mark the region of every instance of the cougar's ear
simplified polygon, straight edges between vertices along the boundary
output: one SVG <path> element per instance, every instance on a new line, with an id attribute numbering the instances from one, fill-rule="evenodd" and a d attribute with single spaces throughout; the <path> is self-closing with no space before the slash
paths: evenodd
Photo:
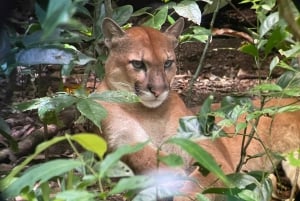
<path id="1" fill-rule="evenodd" d="M 112 44 L 112 39 L 115 37 L 119 37 L 119 38 L 125 35 L 125 33 L 122 29 L 116 22 L 109 18 L 104 18 L 104 19 L 102 23 L 102 30 L 105 40 L 104 38 L 105 45 L 109 48 L 111 48 Z"/>
<path id="2" fill-rule="evenodd" d="M 168 28 L 167 29 L 165 32 L 166 33 L 173 36 L 178 39 L 178 38 L 182 32 L 184 27 L 184 20 L 183 18 L 179 18 L 175 23 Z"/>

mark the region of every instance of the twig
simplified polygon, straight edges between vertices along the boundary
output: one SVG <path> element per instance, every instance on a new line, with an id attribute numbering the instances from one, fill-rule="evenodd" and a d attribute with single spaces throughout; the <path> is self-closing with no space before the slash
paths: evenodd
<path id="1" fill-rule="evenodd" d="M 204 61 L 209 45 L 210 41 L 212 40 L 213 32 L 213 28 L 217 13 L 218 13 L 219 8 L 220 4 L 220 0 L 218 0 L 217 3 L 217 5 L 212 17 L 212 19 L 210 23 L 210 33 L 208 37 L 207 43 L 206 43 L 202 54 L 196 71 L 191 80 L 189 84 L 188 98 L 188 102 L 187 105 L 190 105 L 191 103 L 191 98 L 193 86 L 195 82 L 198 77 L 203 66 Z"/>

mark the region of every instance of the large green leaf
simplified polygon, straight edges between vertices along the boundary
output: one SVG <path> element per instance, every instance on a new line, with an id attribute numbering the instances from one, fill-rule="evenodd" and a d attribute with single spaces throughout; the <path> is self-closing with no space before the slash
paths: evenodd
<path id="1" fill-rule="evenodd" d="M 169 6 L 165 5 L 161 7 L 158 12 L 143 24 L 145 26 L 153 27 L 153 28 L 157 29 L 161 29 L 161 27 L 165 22 L 167 17 L 168 11 L 168 7 Z"/>
<path id="2" fill-rule="evenodd" d="M 100 174 L 99 172 L 100 178 L 103 178 L 112 166 L 114 166 L 124 155 L 131 154 L 140 150 L 144 148 L 144 147 L 148 142 L 148 141 L 146 142 L 137 144 L 133 146 L 127 145 L 122 146 L 118 148 L 118 149 L 111 153 L 110 153 L 105 157 L 100 166 Z"/>
<path id="3" fill-rule="evenodd" d="M 117 7 L 117 8 L 113 10 L 112 19 L 116 21 L 120 26 L 124 24 L 128 21 L 131 16 L 133 12 L 133 7 L 130 5 L 125 5 L 123 6 Z"/>
<path id="4" fill-rule="evenodd" d="M 89 95 L 89 98 L 94 99 L 95 99 L 107 102 L 127 103 L 132 103 L 141 101 L 140 100 L 139 97 L 135 94 L 131 92 L 125 91 L 105 91 L 101 93 L 98 93 L 96 92 Z"/>
<path id="5" fill-rule="evenodd" d="M 45 33 L 44 38 L 46 38 L 52 34 L 53 32 L 59 25 L 64 24 L 70 23 L 73 14 L 75 13 L 76 9 L 74 5 L 71 0 L 63 0 L 65 1 L 57 0 L 52 0 L 48 2 L 47 13 L 44 20 L 41 23 L 44 30 L 48 30 Z"/>
<path id="6" fill-rule="evenodd" d="M 223 181 L 225 185 L 231 186 L 232 184 L 231 182 L 226 176 L 211 154 L 206 151 L 196 143 L 190 140 L 182 138 L 172 138 L 166 141 L 169 143 L 175 144 L 179 146 L 184 150 L 191 156 L 200 164 L 205 168 L 211 172 Z"/>
<path id="7" fill-rule="evenodd" d="M 167 165 L 168 166 L 173 167 L 180 166 L 184 164 L 184 162 L 182 158 L 182 157 L 179 156 L 175 154 L 170 154 L 166 156 L 160 156 L 158 157 L 160 161 Z"/>
<path id="8" fill-rule="evenodd" d="M 100 128 L 101 127 L 100 122 L 107 116 L 107 112 L 103 106 L 102 106 L 97 102 L 91 99 L 87 98 L 83 98 L 77 102 L 77 108 L 80 112 L 83 115 L 90 120 L 97 126 Z"/>
<path id="9" fill-rule="evenodd" d="M 189 0 L 183 0 L 173 7 L 176 13 L 181 16 L 186 18 L 190 21 L 191 21 L 196 24 L 200 25 L 201 21 L 201 11 L 198 5 L 195 1 Z"/>
<path id="10" fill-rule="evenodd" d="M 30 190 L 31 189 L 32 189 L 37 182 L 43 183 L 56 176 L 58 176 L 71 170 L 78 167 L 83 165 L 82 161 L 70 159 L 58 159 L 56 160 L 55 160 L 33 166 L 29 169 L 23 173 L 23 175 L 5 189 L 3 190 L 3 194 L 6 198 L 10 198 L 16 196 L 20 193 L 22 189 L 28 186 Z"/>
<path id="11" fill-rule="evenodd" d="M 95 134 L 85 133 L 81 133 L 79 134 L 78 134 L 71 136 L 71 139 L 75 141 L 81 145 L 81 146 L 87 150 L 88 150 L 97 154 L 99 158 L 103 159 L 104 154 L 107 150 L 107 145 L 104 139 L 99 136 Z"/>

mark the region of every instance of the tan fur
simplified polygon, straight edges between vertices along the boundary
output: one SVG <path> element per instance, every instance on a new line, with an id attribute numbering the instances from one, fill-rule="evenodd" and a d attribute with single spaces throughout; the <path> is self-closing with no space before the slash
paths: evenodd
<path id="1" fill-rule="evenodd" d="M 175 57 L 174 49 L 176 46 L 176 39 L 179 35 L 183 27 L 183 21 L 179 20 L 176 24 L 163 33 L 150 28 L 140 27 L 135 27 L 124 32 L 111 20 L 105 19 L 103 23 L 103 30 L 106 38 L 105 43 L 110 48 L 110 53 L 105 66 L 106 76 L 98 90 L 99 92 L 107 90 L 126 90 L 136 93 L 142 98 L 142 103 L 125 104 L 101 102 L 108 111 L 108 116 L 102 123 L 103 136 L 107 139 L 111 151 L 125 144 L 135 144 L 139 142 L 143 142 L 150 139 L 152 141 L 143 150 L 135 154 L 128 155 L 124 160 L 138 173 L 150 171 L 156 168 L 157 159 L 156 158 L 157 148 L 167 139 L 175 134 L 178 127 L 178 121 L 180 117 L 193 114 L 186 107 L 178 95 L 174 92 L 170 92 L 170 83 L 176 72 Z M 269 149 L 283 153 L 299 148 L 300 142 L 299 121 L 300 123 L 300 112 L 277 114 L 273 121 L 271 117 L 262 117 L 260 123 L 257 128 L 257 136 L 266 144 Z M 230 138 L 222 138 L 214 141 L 208 140 L 199 141 L 200 145 L 213 155 L 226 173 L 234 172 L 240 158 L 241 136 L 237 136 Z M 243 168 L 243 170 L 255 170 L 270 169 L 271 165 L 265 157 L 250 160 Z M 178 147 L 172 146 L 163 146 L 162 150 L 160 154 L 171 153 L 176 153 L 185 157 L 186 167 L 191 165 L 190 159 Z M 264 151 L 260 143 L 254 140 L 248 149 L 247 155 L 258 154 Z M 197 177 L 203 186 L 209 185 L 214 181 L 212 176 L 204 177 L 196 173 L 191 176 Z M 285 105 L 295 101 L 287 99 L 274 99 L 267 104 L 272 105 Z M 144 69 L 136 69 L 132 61 L 134 60 L 142 61 L 144 65 Z M 170 67 L 164 68 L 168 60 L 174 61 Z M 193 186 L 186 186 L 185 190 L 190 191 L 195 190 Z M 229 133 L 234 133 L 232 128 L 225 130 Z M 254 102 L 257 106 L 259 102 Z M 215 105 L 216 108 L 220 106 Z"/>

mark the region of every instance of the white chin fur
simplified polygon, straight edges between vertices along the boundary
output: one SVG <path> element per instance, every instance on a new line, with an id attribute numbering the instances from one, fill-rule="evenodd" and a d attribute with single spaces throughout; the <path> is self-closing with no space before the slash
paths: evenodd
<path id="1" fill-rule="evenodd" d="M 143 92 L 143 94 L 139 96 L 142 104 L 146 107 L 151 108 L 155 108 L 161 105 L 166 99 L 168 97 L 169 91 L 166 91 L 162 93 L 159 97 L 155 97 L 151 92 Z"/>

